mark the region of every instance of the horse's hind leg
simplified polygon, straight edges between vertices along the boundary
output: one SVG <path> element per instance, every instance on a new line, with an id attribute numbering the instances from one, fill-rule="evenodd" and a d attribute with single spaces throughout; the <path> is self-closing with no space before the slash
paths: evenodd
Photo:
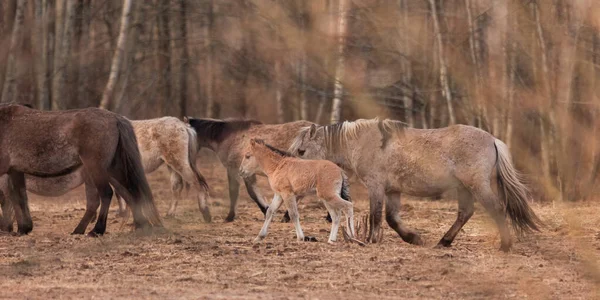
<path id="1" fill-rule="evenodd" d="M 96 187 L 90 182 L 86 181 L 85 185 L 86 201 L 86 210 L 81 220 L 77 226 L 71 234 L 84 234 L 86 229 L 90 222 L 92 222 L 96 217 L 97 210 L 100 205 L 100 199 Z"/>
<path id="2" fill-rule="evenodd" d="M 116 198 L 118 205 L 118 216 L 123 217 L 127 217 L 128 214 L 126 202 L 124 200 L 118 193 L 115 193 Z"/>
<path id="3" fill-rule="evenodd" d="M 28 205 L 28 200 L 26 192 L 25 178 L 23 173 L 13 172 L 9 173 L 11 183 L 9 183 L 9 197 L 12 202 L 17 221 L 19 234 L 27 234 L 31 232 L 33 228 L 33 224 L 30 213 Z"/>
<path id="4" fill-rule="evenodd" d="M 474 211 L 474 201 L 472 196 L 470 192 L 464 187 L 460 187 L 458 190 L 458 214 L 456 220 L 452 226 L 442 238 L 439 242 L 436 247 L 450 247 L 452 243 L 456 236 L 462 228 L 472 216 Z"/>
<path id="5" fill-rule="evenodd" d="M 197 198 L 199 209 L 203 216 L 204 221 L 207 223 L 211 223 L 212 219 L 210 212 L 208 204 L 208 197 L 209 199 L 208 190 L 202 186 L 198 176 L 194 171 L 191 166 L 187 165 L 182 166 L 184 167 L 176 169 L 181 173 L 176 175 L 174 171 L 171 176 L 172 184 L 175 175 L 180 176 L 182 181 L 193 186 L 197 193 Z M 173 187 L 173 189 L 178 188 L 180 195 L 183 188 L 183 182 L 181 186 Z M 174 179 L 177 180 L 177 178 Z"/>
<path id="6" fill-rule="evenodd" d="M 386 210 L 386 220 L 390 227 L 394 229 L 405 242 L 416 245 L 423 245 L 424 243 L 421 238 L 419 234 L 415 231 L 405 226 L 401 220 L 400 215 L 401 193 L 387 193 Z"/>
<path id="7" fill-rule="evenodd" d="M 89 179 L 93 184 L 96 188 L 97 195 L 94 199 L 100 198 L 100 210 L 94 228 L 89 233 L 90 236 L 104 235 L 106 229 L 108 213 L 113 194 L 113 191 L 109 183 L 109 177 L 107 172 L 102 169 L 100 165 L 82 159 L 88 173 Z M 90 199 L 88 198 L 89 207 L 86 211 L 86 214 L 80 223 L 81 226 L 84 221 L 89 222 L 85 219 L 91 209 L 95 206 L 94 213 L 97 209 L 97 206 L 90 204 Z M 87 190 L 88 183 L 86 183 L 86 194 Z M 91 221 L 91 212 L 89 215 Z M 79 226 L 75 230 L 80 229 Z M 87 225 L 86 223 L 83 231 Z M 87 196 L 91 198 L 91 195 Z"/>
<path id="8" fill-rule="evenodd" d="M 254 175 L 243 179 L 247 192 L 250 197 L 259 207 L 259 208 L 263 214 L 266 214 L 266 212 L 268 205 L 267 205 L 263 195 L 261 193 L 258 187 L 257 182 L 256 175 Z M 289 221 L 289 217 L 288 215 L 288 219 Z"/>
<path id="9" fill-rule="evenodd" d="M 492 190 L 489 180 L 487 180 L 471 189 L 471 193 L 475 199 L 481 202 L 481 203 L 494 220 L 500 233 L 501 239 L 501 250 L 506 252 L 510 250 L 512 243 L 510 232 L 507 226 L 503 207 L 496 194 Z"/>
<path id="10" fill-rule="evenodd" d="M 306 237 L 305 237 L 301 227 L 300 225 L 298 208 L 297 203 L 296 197 L 292 195 L 291 195 L 287 197 L 286 197 L 284 201 L 285 201 L 288 213 L 289 213 L 290 219 L 291 221 L 294 225 L 298 241 L 307 241 L 314 240 L 314 238 Z"/>
<path id="11" fill-rule="evenodd" d="M 167 216 L 171 217 L 175 215 L 176 207 L 177 209 L 178 202 L 181 197 L 184 186 L 182 177 L 170 167 L 169 168 L 170 176 L 170 180 L 172 192 L 174 197 L 172 199 L 170 203 L 169 209 L 167 213 Z"/>
<path id="12" fill-rule="evenodd" d="M 264 223 L 259 234 L 254 240 L 254 243 L 259 242 L 265 238 L 267 234 L 269 224 L 271 223 L 273 217 L 275 212 L 277 212 L 283 201 L 281 196 L 277 194 L 275 194 L 272 201 L 267 210 Z"/>
<path id="13" fill-rule="evenodd" d="M 13 232 L 14 212 L 13 207 L 11 201 L 4 196 L 9 192 L 8 189 L 3 189 L 3 191 L 0 191 L 0 206 L 2 210 L 2 216 L 0 216 L 0 231 Z"/>

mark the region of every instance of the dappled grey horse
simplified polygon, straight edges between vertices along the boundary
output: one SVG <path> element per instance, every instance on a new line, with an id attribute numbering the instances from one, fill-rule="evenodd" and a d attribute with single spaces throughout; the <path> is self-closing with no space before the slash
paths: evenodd
<path id="1" fill-rule="evenodd" d="M 404 123 L 390 120 L 363 119 L 353 122 L 346 122 L 325 126 L 312 125 L 300 129 L 289 151 L 304 158 L 328 159 L 357 175 L 368 190 L 370 202 L 370 226 L 369 241 L 376 242 L 376 233 L 380 228 L 384 198 L 386 205 L 386 222 L 407 242 L 420 245 L 424 243 L 418 233 L 404 225 L 400 219 L 400 197 L 402 193 L 415 196 L 428 197 L 440 195 L 448 190 L 457 189 L 459 206 L 458 218 L 437 245 L 449 247 L 458 233 L 474 212 L 474 200 L 479 201 L 492 216 L 500 232 L 502 250 L 508 251 L 512 244 L 510 233 L 506 223 L 506 215 L 510 220 L 513 228 L 519 233 L 538 229 L 541 222 L 528 204 L 528 192 L 512 162 L 507 146 L 490 134 L 472 126 L 456 125 L 438 129 L 416 129 L 406 127 Z M 498 184 L 499 196 L 493 191 L 492 180 Z"/>

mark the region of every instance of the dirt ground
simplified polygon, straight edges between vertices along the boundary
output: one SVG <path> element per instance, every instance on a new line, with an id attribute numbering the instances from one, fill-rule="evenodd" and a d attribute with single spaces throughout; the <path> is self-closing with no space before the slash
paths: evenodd
<path id="1" fill-rule="evenodd" d="M 598 266 L 600 203 L 556 204 L 534 205 L 534 209 L 548 225 L 542 233 L 528 235 L 517 240 L 511 253 L 500 253 L 498 232 L 480 206 L 449 249 L 432 248 L 455 220 L 457 203 L 453 199 L 431 200 L 406 199 L 403 203 L 403 217 L 406 223 L 420 232 L 427 244 L 422 247 L 405 244 L 386 224 L 383 243 L 361 246 L 340 241 L 335 245 L 326 244 L 330 226 L 324 219 L 325 209 L 311 197 L 300 202 L 301 223 L 306 234 L 318 237 L 318 242 L 296 242 L 293 224 L 279 222 L 283 213 L 279 212 L 264 242 L 258 246 L 251 243 L 262 225 L 263 216 L 242 188 L 235 223 L 223 223 L 229 207 L 225 170 L 217 161 L 200 159 L 198 165 L 211 186 L 213 224 L 204 223 L 194 200 L 190 198 L 181 200 L 176 218 L 164 219 L 166 230 L 148 235 L 135 232 L 115 214 L 117 207 L 113 200 L 106 236 L 98 238 L 69 235 L 82 216 L 85 205 L 83 186 L 60 198 L 45 198 L 29 194 L 35 229 L 30 235 L 21 237 L 0 233 L 0 299 L 64 299 L 120 298 L 151 299 L 376 299 L 406 298 L 441 299 L 597 299 L 600 274 Z M 148 176 L 160 213 L 165 215 L 171 194 L 165 167 Z M 351 185 L 356 215 L 361 216 L 369 212 L 366 192 L 358 182 Z M 266 180 L 261 179 L 261 185 L 266 189 Z"/>

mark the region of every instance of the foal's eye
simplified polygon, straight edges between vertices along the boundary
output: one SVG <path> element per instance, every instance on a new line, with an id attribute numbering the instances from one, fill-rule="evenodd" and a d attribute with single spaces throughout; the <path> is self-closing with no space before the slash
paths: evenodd
<path id="1" fill-rule="evenodd" d="M 306 150 L 300 150 L 299 148 L 298 153 L 301 157 L 302 156 L 305 154 Z"/>
<path id="2" fill-rule="evenodd" d="M 249 153 L 248 155 L 247 153 L 245 156 L 246 159 L 249 159 L 250 157 Z"/>

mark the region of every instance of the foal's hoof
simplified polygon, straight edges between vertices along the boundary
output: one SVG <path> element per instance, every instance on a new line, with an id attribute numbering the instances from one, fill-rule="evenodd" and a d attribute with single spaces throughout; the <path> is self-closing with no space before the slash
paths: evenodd
<path id="1" fill-rule="evenodd" d="M 303 240 L 303 241 L 308 242 L 317 242 L 317 241 L 316 237 L 310 236 L 305 236 Z"/>
<path id="2" fill-rule="evenodd" d="M 328 223 L 332 223 L 332 219 L 330 215 L 328 213 L 326 217 L 325 218 L 325 219 Z"/>
<path id="3" fill-rule="evenodd" d="M 257 237 L 253 240 L 253 244 L 257 244 L 262 242 L 263 238 L 259 237 Z"/>
<path id="4" fill-rule="evenodd" d="M 90 237 L 98 237 L 102 234 L 99 234 L 95 232 L 92 231 L 88 233 L 87 236 Z"/>

